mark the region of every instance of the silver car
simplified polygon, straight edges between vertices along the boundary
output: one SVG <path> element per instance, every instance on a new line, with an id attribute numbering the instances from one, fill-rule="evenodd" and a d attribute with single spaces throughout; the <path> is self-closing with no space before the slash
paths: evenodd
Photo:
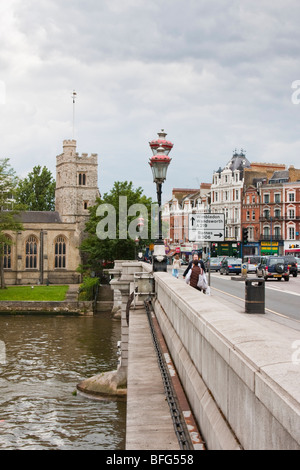
<path id="1" fill-rule="evenodd" d="M 209 262 L 210 267 L 210 271 L 214 271 L 218 272 L 220 269 L 222 262 L 222 258 L 218 257 L 214 257 L 210 258 L 210 264 Z"/>

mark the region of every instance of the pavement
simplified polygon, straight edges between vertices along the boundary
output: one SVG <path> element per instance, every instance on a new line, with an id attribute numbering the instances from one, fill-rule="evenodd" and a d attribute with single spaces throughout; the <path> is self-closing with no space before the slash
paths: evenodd
<path id="1" fill-rule="evenodd" d="M 130 326 L 129 331 L 128 354 L 127 401 L 126 450 L 182 450 L 182 446 L 179 442 L 177 429 L 172 418 L 169 404 L 166 397 L 166 393 L 158 358 L 145 308 L 141 306 L 130 310 Z M 155 327 L 164 357 L 168 357 L 167 370 L 172 370 L 172 382 L 177 394 L 177 398 L 183 421 L 186 426 L 191 450 L 204 450 L 204 445 L 196 428 L 191 412 L 188 408 L 187 400 L 176 376 L 176 372 L 173 367 L 161 334 L 158 330 L 157 321 Z"/>

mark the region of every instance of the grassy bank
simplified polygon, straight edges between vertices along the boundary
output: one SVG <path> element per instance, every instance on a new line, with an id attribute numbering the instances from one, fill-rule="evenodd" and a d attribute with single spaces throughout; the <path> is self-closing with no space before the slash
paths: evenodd
<path id="1" fill-rule="evenodd" d="M 0 289 L 0 301 L 61 301 L 65 300 L 66 293 L 68 290 L 69 285 L 61 285 L 57 286 L 10 286 L 5 289 Z"/>

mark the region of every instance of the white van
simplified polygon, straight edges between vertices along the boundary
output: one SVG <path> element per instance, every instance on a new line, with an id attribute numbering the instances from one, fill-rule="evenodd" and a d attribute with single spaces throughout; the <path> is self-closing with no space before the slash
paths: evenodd
<path id="1" fill-rule="evenodd" d="M 256 255 L 247 255 L 249 256 L 244 256 L 243 261 L 243 263 L 247 265 L 247 272 L 252 272 L 256 273 L 258 264 L 261 262 L 261 258 L 263 257 Z"/>

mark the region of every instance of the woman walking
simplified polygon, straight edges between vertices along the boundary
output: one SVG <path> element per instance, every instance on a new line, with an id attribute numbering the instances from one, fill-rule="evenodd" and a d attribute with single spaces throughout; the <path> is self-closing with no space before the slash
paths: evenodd
<path id="1" fill-rule="evenodd" d="M 174 259 L 173 262 L 172 271 L 172 275 L 177 278 L 178 278 L 179 273 L 178 269 L 179 270 L 181 266 L 181 260 L 179 259 L 179 255 L 177 254 Z"/>
<path id="2" fill-rule="evenodd" d="M 198 290 L 202 290 L 203 282 L 203 270 L 198 264 L 198 260 L 193 260 L 193 263 L 190 275 L 189 283 L 190 285 Z"/>

